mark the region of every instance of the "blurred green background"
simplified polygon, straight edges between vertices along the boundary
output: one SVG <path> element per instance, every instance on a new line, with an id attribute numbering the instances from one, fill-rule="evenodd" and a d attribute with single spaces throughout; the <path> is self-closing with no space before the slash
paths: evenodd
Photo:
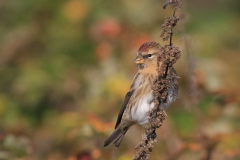
<path id="1" fill-rule="evenodd" d="M 173 7 L 162 10 L 164 0 L 50 0 L 0 0 L 0 124 L 0 160 L 96 160 L 94 159 L 105 160 L 109 159 L 130 160 L 135 152 L 134 148 L 141 139 L 141 135 L 144 131 L 143 127 L 136 125 L 129 130 L 119 149 L 113 147 L 103 148 L 103 143 L 113 130 L 117 116 L 134 75 L 138 71 L 134 61 L 137 51 L 141 44 L 151 40 L 159 42 L 163 45 L 167 44 L 159 37 L 164 18 L 172 13 Z M 197 0 L 191 1 L 184 1 L 184 6 L 181 11 L 176 13 L 182 19 L 174 29 L 173 44 L 181 48 L 182 56 L 175 66 L 179 76 L 181 77 L 179 87 L 179 98 L 167 111 L 169 117 L 157 132 L 158 142 L 154 148 L 151 156 L 152 160 L 162 159 L 175 160 L 240 160 L 240 154 L 240 62 L 240 0 Z"/>

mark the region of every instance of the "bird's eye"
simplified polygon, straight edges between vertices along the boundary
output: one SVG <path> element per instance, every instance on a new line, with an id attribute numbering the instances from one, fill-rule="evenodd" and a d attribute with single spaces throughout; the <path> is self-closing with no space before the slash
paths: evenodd
<path id="1" fill-rule="evenodd" d="M 148 54 L 148 57 L 152 57 L 152 54 Z"/>

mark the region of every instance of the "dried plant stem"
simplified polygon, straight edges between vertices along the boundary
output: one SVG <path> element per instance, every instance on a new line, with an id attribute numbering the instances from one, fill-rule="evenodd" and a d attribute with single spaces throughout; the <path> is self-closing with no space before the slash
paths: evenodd
<path id="1" fill-rule="evenodd" d="M 162 53 L 158 55 L 158 75 L 155 79 L 152 88 L 155 94 L 155 105 L 153 109 L 148 113 L 149 117 L 149 124 L 145 128 L 145 132 L 142 136 L 142 141 L 134 148 L 137 150 L 132 160 L 149 160 L 151 152 L 153 147 L 153 143 L 157 142 L 156 137 L 157 137 L 156 133 L 156 129 L 162 126 L 163 121 L 167 118 L 167 114 L 164 109 L 160 107 L 161 103 L 166 103 L 167 96 L 168 94 L 168 90 L 172 84 L 178 86 L 178 78 L 176 74 L 169 74 L 169 68 L 181 57 L 181 52 L 178 47 L 173 46 L 172 41 L 173 34 L 172 30 L 176 25 L 180 18 L 175 16 L 176 11 L 182 7 L 182 0 L 169 0 L 165 3 L 163 8 L 166 8 L 170 4 L 177 4 L 174 10 L 173 15 L 165 18 L 165 22 L 162 26 L 162 32 L 160 37 L 163 37 L 163 40 L 166 41 L 170 38 L 170 44 L 163 47 L 161 47 Z"/>

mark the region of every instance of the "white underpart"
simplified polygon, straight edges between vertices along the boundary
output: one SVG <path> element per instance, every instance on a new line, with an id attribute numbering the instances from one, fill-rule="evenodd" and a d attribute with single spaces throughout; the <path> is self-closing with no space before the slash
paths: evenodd
<path id="1" fill-rule="evenodd" d="M 149 102 L 153 100 L 153 94 L 149 94 L 145 96 L 140 99 L 136 104 L 137 109 L 136 111 L 133 109 L 131 112 L 132 120 L 137 122 L 139 124 L 144 125 L 148 123 L 149 116 L 147 116 L 147 112 L 149 112 L 154 106 L 154 102 L 153 102 L 150 104 Z M 134 108 L 136 107 L 132 107 Z"/>
<path id="2" fill-rule="evenodd" d="M 154 106 L 154 102 L 150 103 L 154 98 L 153 94 L 148 94 L 140 99 L 136 104 L 137 109 L 136 111 L 133 109 L 131 112 L 132 120 L 137 122 L 138 124 L 143 125 L 147 124 L 148 122 L 149 116 L 147 116 L 147 114 Z M 167 104 L 162 103 L 161 106 L 162 108 L 167 109 L 177 98 L 177 96 L 173 95 L 173 89 L 171 86 L 168 90 Z M 134 108 L 136 107 L 132 107 Z"/>

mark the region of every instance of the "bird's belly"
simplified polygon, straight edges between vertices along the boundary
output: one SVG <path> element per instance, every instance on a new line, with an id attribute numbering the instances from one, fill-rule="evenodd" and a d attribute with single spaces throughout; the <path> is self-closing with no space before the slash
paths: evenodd
<path id="1" fill-rule="evenodd" d="M 150 110 L 151 111 L 154 106 L 154 98 L 153 94 L 148 94 L 150 95 L 145 96 L 138 101 L 132 108 L 135 108 L 131 110 L 131 115 L 132 121 L 133 121 L 139 124 L 144 125 L 148 123 L 149 117 L 147 114 Z M 173 93 L 173 89 L 172 87 L 168 89 L 168 93 L 167 102 L 166 104 L 162 103 L 161 106 L 161 108 L 164 108 L 166 110 L 177 98 L 177 96 Z"/>
<path id="2" fill-rule="evenodd" d="M 141 125 L 144 125 L 148 123 L 149 116 L 147 114 L 154 106 L 154 102 L 153 98 L 154 99 L 153 95 L 148 95 L 150 96 L 147 96 L 139 100 L 135 107 L 132 108 L 136 108 L 131 111 L 132 122 L 133 121 L 134 121 Z"/>

